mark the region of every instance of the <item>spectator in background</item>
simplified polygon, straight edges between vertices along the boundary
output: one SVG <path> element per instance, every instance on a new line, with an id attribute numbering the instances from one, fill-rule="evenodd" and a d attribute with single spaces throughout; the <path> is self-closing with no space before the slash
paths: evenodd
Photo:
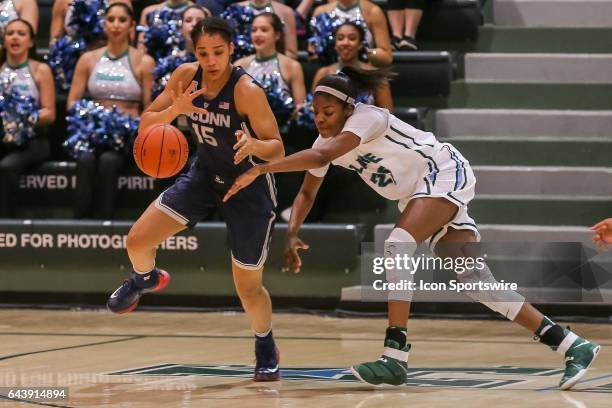
<path id="1" fill-rule="evenodd" d="M 270 12 L 263 12 L 254 18 L 251 29 L 251 39 L 257 53 L 239 60 L 234 64 L 244 68 L 248 73 L 262 84 L 266 84 L 266 77 L 276 81 L 281 89 L 293 99 L 294 103 L 293 111 L 297 110 L 304 102 L 306 95 L 302 66 L 296 61 L 284 55 L 284 48 L 283 27 L 279 16 Z M 281 130 L 288 118 L 277 118 Z M 270 101 L 271 107 L 276 105 Z M 268 98 L 271 98 L 268 91 Z"/>
<path id="2" fill-rule="evenodd" d="M 52 13 L 52 17 L 50 29 L 50 39 L 51 43 L 64 35 L 69 35 L 73 36 L 76 34 L 69 25 L 73 12 L 73 0 L 55 0 L 53 6 Z M 119 1 L 124 3 L 132 7 L 132 3 L 131 0 L 108 0 L 109 5 Z"/>
<path id="3" fill-rule="evenodd" d="M 28 22 L 34 30 L 34 35 L 37 32 L 39 19 L 39 9 L 36 0 L 0 0 L 0 38 L 2 38 L 2 33 L 6 25 L 13 20 L 20 18 Z M 2 44 L 0 41 L 0 47 Z"/>
<path id="4" fill-rule="evenodd" d="M 249 0 L 238 3 L 239 6 L 252 8 L 255 15 L 263 12 L 267 12 L 275 14 L 281 19 L 284 27 L 284 55 L 293 59 L 297 59 L 297 46 L 296 25 L 296 21 L 293 9 L 279 2 L 270 0 Z"/>
<path id="5" fill-rule="evenodd" d="M 48 125 L 54 122 L 56 114 L 55 105 L 55 89 L 51 70 L 48 65 L 35 60 L 34 28 L 26 19 L 17 18 L 6 25 L 2 37 L 6 48 L 0 49 L 0 82 L 9 82 L 11 90 L 16 90 L 19 94 L 31 96 L 38 105 L 39 110 L 36 126 Z M 50 152 L 49 143 L 45 136 L 39 132 L 33 139 L 27 140 L 23 144 L 14 146 L 6 143 L 6 134 L 0 145 L 0 217 L 14 216 L 16 196 L 20 174 L 28 169 L 41 163 L 49 157 Z"/>
<path id="6" fill-rule="evenodd" d="M 375 68 L 370 64 L 359 61 L 359 53 L 363 51 L 364 31 L 362 27 L 352 22 L 346 22 L 338 27 L 335 33 L 335 49 L 339 58 L 338 62 L 319 69 L 315 75 L 312 87 L 313 92 L 320 79 L 330 74 L 338 73 L 343 67 L 347 66 L 367 70 Z M 393 111 L 393 105 L 389 83 L 385 83 L 385 85 L 377 89 L 373 95 L 368 94 L 364 96 L 361 102 L 375 105 Z"/>
<path id="7" fill-rule="evenodd" d="M 386 17 L 380 7 L 367 0 L 337 0 L 321 6 L 317 7 L 313 14 L 313 18 L 323 13 L 327 13 L 338 18 L 353 20 L 360 19 L 365 20 L 368 28 L 365 33 L 366 43 L 368 44 L 367 57 L 369 62 L 376 67 L 387 66 L 392 63 L 392 53 L 389 36 Z"/>
<path id="8" fill-rule="evenodd" d="M 413 51 L 419 49 L 415 39 L 417 30 L 422 16 L 425 0 L 389 0 L 387 6 L 387 13 L 391 29 L 392 37 L 391 42 L 394 50 L 407 51 Z"/>
<path id="9" fill-rule="evenodd" d="M 87 94 L 95 101 L 107 108 L 117 107 L 122 114 L 139 117 L 143 109 L 149 105 L 152 81 L 151 73 L 155 65 L 154 59 L 141 51 L 129 45 L 129 35 L 135 24 L 132 8 L 123 3 L 115 3 L 109 6 L 105 14 L 104 29 L 108 42 L 107 46 L 85 53 L 78 61 L 67 102 L 69 108 Z M 125 152 L 98 148 L 93 151 L 82 153 L 78 159 L 75 205 L 75 217 L 80 218 L 94 216 L 106 219 L 112 218 L 117 194 L 117 181 L 121 170 L 125 167 L 127 160 Z"/>

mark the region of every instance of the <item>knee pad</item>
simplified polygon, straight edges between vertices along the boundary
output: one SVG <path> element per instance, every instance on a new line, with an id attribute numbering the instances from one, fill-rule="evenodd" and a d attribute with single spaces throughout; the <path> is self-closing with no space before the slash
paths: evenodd
<path id="1" fill-rule="evenodd" d="M 402 258 L 405 256 L 410 258 L 415 252 L 417 247 L 417 243 L 410 233 L 403 229 L 399 228 L 394 228 L 387 239 L 384 244 L 384 258 L 390 258 L 397 259 L 398 256 Z M 403 281 L 407 281 L 411 282 L 413 279 L 413 274 L 407 269 L 394 268 L 386 268 L 386 279 L 388 283 L 399 283 Z M 388 290 L 388 300 L 407 301 L 412 301 L 413 292 L 409 290 Z"/>
<path id="2" fill-rule="evenodd" d="M 492 310 L 501 314 L 510 320 L 514 320 L 522 307 L 525 300 L 523 296 L 512 290 L 484 290 L 482 291 L 466 291 L 465 293 L 473 299 L 478 301 Z M 462 274 L 458 274 L 458 281 L 462 283 L 475 283 L 480 282 L 493 284 L 497 282 L 487 265 L 485 264 L 483 269 L 473 269 Z"/>

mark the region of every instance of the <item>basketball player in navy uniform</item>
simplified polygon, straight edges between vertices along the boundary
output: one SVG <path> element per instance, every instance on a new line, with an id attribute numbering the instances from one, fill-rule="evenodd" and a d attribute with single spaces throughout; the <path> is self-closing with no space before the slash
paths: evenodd
<path id="1" fill-rule="evenodd" d="M 135 309 L 142 294 L 163 289 L 171 279 L 169 273 L 155 266 L 156 247 L 168 238 L 187 228 L 191 228 L 217 208 L 226 221 L 235 287 L 255 334 L 256 364 L 254 378 L 257 382 L 279 380 L 278 353 L 271 331 L 271 301 L 268 293 L 262 285 L 262 275 L 275 219 L 276 198 L 273 176 L 263 177 L 239 194 L 229 203 L 223 203 L 222 199 L 236 177 L 258 163 L 283 158 L 284 151 L 276 121 L 262 89 L 242 68 L 231 66 L 230 59 L 233 52 L 232 30 L 225 21 L 214 17 L 209 17 L 198 23 L 191 33 L 197 62 L 181 65 L 172 75 L 166 88 L 142 115 L 140 126 L 142 130 L 155 123 L 170 123 L 180 115 L 185 115 L 198 140 L 197 156 L 187 173 L 182 175 L 150 205 L 132 227 L 127 238 L 127 251 L 133 266 L 133 273 L 109 298 L 107 308 L 116 313 L 125 313 Z"/>

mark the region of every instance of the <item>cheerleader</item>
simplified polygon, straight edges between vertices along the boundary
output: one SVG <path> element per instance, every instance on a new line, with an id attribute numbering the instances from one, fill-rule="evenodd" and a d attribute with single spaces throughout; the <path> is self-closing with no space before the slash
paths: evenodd
<path id="1" fill-rule="evenodd" d="M 359 58 L 363 48 L 364 34 L 364 29 L 359 25 L 351 21 L 347 21 L 338 27 L 335 33 L 335 47 L 339 60 L 338 62 L 319 69 L 315 75 L 312 88 L 313 92 L 318 82 L 324 77 L 330 74 L 336 73 L 341 71 L 343 67 L 352 67 L 360 69 L 370 70 L 375 68 L 369 63 L 360 61 Z M 369 94 L 362 96 L 360 102 L 367 103 L 393 111 L 393 105 L 391 93 L 389 84 L 385 82 L 381 87 L 376 89 L 373 94 Z"/>
<path id="2" fill-rule="evenodd" d="M 106 108 L 117 107 L 122 114 L 137 117 L 149 105 L 152 80 L 151 72 L 155 64 L 153 59 L 136 48 L 129 46 L 129 35 L 135 23 L 132 9 L 124 3 L 117 2 L 107 8 L 104 19 L 104 29 L 108 42 L 107 46 L 85 53 L 78 61 L 68 98 L 68 108 L 87 94 L 94 100 Z M 124 152 L 110 150 L 102 151 L 99 149 L 79 154 L 78 161 L 76 195 L 74 211 L 77 218 L 93 216 L 107 219 L 112 217 L 117 191 L 117 181 L 120 172 L 126 164 L 127 158 Z M 96 205 L 95 211 L 92 207 L 95 201 Z"/>
<path id="3" fill-rule="evenodd" d="M 299 150 L 301 138 L 299 132 L 289 129 L 290 118 L 304 103 L 306 95 L 302 66 L 296 61 L 284 55 L 283 25 L 279 16 L 270 12 L 262 12 L 254 18 L 251 28 L 251 40 L 256 50 L 256 54 L 237 60 L 236 65 L 241 66 L 254 78 L 262 84 L 268 95 L 268 99 L 278 123 L 286 150 L 292 152 Z M 301 180 L 298 174 L 283 174 L 276 178 L 277 183 L 279 212 L 281 216 L 287 213 L 282 210 L 289 207 L 298 190 Z M 267 88 L 272 84 L 272 90 Z"/>
<path id="4" fill-rule="evenodd" d="M 277 84 L 281 91 L 279 96 L 284 99 L 292 98 L 294 102 L 294 111 L 298 109 L 304 102 L 306 95 L 302 66 L 296 61 L 284 55 L 283 25 L 279 16 L 271 12 L 264 12 L 257 15 L 253 21 L 251 31 L 251 39 L 256 51 L 255 54 L 238 60 L 235 64 L 242 67 L 254 78 L 262 84 L 271 79 Z M 280 128 L 287 122 L 289 118 L 281 118 L 277 117 Z"/>
<path id="5" fill-rule="evenodd" d="M 368 61 L 373 65 L 378 67 L 392 64 L 392 53 L 386 18 L 381 8 L 368 0 L 337 0 L 320 6 L 316 8 L 313 14 L 313 19 L 323 13 L 328 13 L 333 17 L 345 20 L 365 20 L 367 27 L 365 34 L 366 41 L 368 45 L 367 54 Z"/>
<path id="6" fill-rule="evenodd" d="M 50 31 L 50 39 L 52 45 L 60 36 L 67 35 L 74 36 L 78 34 L 70 25 L 74 10 L 73 0 L 55 0 L 52 10 L 52 17 Z M 109 5 L 119 1 L 124 3 L 131 7 L 133 6 L 131 0 L 108 0 Z"/>
<path id="7" fill-rule="evenodd" d="M 389 0 L 387 4 L 387 13 L 389 20 L 392 36 L 392 45 L 394 50 L 403 51 L 414 51 L 418 50 L 418 45 L 415 38 L 418 27 L 422 17 L 425 4 L 425 0 Z"/>
<path id="8" fill-rule="evenodd" d="M 283 23 L 284 29 L 284 47 L 286 56 L 297 60 L 297 47 L 296 24 L 294 10 L 287 6 L 276 1 L 268 0 L 251 0 L 238 3 L 239 6 L 247 7 L 252 9 L 255 15 L 265 12 L 273 13 L 277 15 Z"/>
<path id="9" fill-rule="evenodd" d="M 191 5 L 184 10 L 182 14 L 182 21 L 181 28 L 182 34 L 185 40 L 185 51 L 193 55 L 194 53 L 194 46 L 191 37 L 191 33 L 196 24 L 206 18 L 211 16 L 211 12 L 206 8 L 196 5 Z"/>
<path id="10" fill-rule="evenodd" d="M 55 121 L 55 89 L 52 74 L 49 66 L 33 59 L 35 55 L 34 30 L 32 26 L 27 20 L 19 18 L 8 23 L 5 27 L 2 37 L 5 47 L 0 50 L 0 83 L 10 83 L 10 88 L 5 91 L 16 90 L 19 94 L 31 96 L 39 106 L 37 125 L 49 125 Z M 36 137 L 17 146 L 12 143 L 5 143 L 7 136 L 5 133 L 3 143 L 0 143 L 0 218 L 14 216 L 15 207 L 14 203 L 19 177 L 24 171 L 41 163 L 49 157 L 49 144 L 47 139 L 43 137 Z"/>

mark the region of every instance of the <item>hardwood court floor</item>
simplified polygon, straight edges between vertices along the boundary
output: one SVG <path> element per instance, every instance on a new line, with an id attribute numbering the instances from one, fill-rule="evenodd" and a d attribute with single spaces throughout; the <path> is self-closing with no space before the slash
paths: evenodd
<path id="1" fill-rule="evenodd" d="M 382 338 L 386 324 L 384 319 L 346 319 L 307 315 L 281 314 L 274 316 L 274 330 L 282 355 L 283 381 L 275 383 L 252 383 L 253 343 L 245 316 L 240 313 L 179 313 L 137 312 L 119 317 L 104 311 L 66 311 L 0 310 L 0 386 L 69 387 L 69 399 L 40 402 L 19 402 L 0 395 L 0 407 L 279 407 L 358 407 L 539 407 L 612 407 L 612 325 L 572 324 L 574 330 L 605 346 L 594 366 L 573 393 L 556 390 L 563 362 L 562 356 L 532 340 L 530 333 L 509 322 L 461 320 L 412 320 L 409 325 L 409 336 L 413 346 L 409 364 L 411 368 L 409 382 L 405 387 L 371 388 L 356 381 L 345 368 L 354 363 L 377 358 L 382 348 Z"/>

